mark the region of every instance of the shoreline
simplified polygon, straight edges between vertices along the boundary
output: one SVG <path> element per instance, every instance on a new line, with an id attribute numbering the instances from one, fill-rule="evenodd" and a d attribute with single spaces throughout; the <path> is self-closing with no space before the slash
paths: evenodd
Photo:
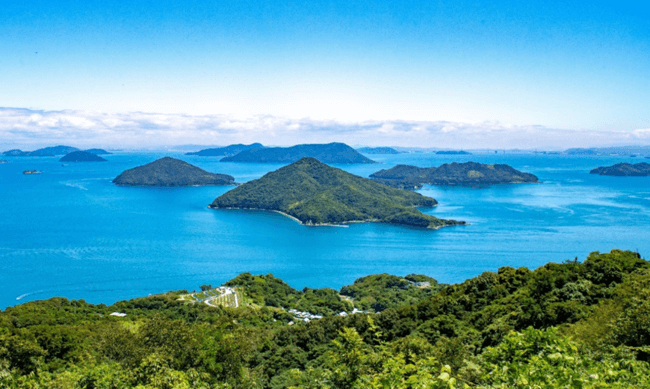
<path id="1" fill-rule="evenodd" d="M 446 227 L 451 227 L 465 225 L 469 225 L 469 223 L 463 222 L 456 222 L 458 223 L 432 227 L 428 226 L 426 227 L 422 227 L 396 223 L 384 222 L 377 219 L 363 220 L 354 220 L 336 224 L 330 223 L 305 223 L 293 216 L 281 211 L 276 210 L 253 208 L 223 207 L 214 207 L 210 204 L 207 208 L 212 209 L 242 210 L 269 212 L 277 213 L 287 217 L 306 227 L 346 227 L 350 224 L 365 223 L 379 223 L 404 227 L 422 229 L 426 229 L 437 230 Z M 439 220 L 445 220 L 444 218 Z"/>

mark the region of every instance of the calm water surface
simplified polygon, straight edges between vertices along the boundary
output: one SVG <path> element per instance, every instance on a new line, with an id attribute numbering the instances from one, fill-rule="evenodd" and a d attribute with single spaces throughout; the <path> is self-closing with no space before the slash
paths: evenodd
<path id="1" fill-rule="evenodd" d="M 337 166 L 364 177 L 380 169 L 387 169 L 398 163 L 434 167 L 446 162 L 505 163 L 538 176 L 543 184 L 502 185 L 479 189 L 425 186 L 420 193 L 438 199 L 440 206 L 423 211 L 438 217 L 468 221 L 472 224 L 433 231 L 378 224 L 355 224 L 348 227 L 305 227 L 279 214 L 262 212 L 211 210 L 206 205 L 233 187 L 149 188 L 116 187 L 110 181 L 122 171 L 170 154 L 210 171 L 231 174 L 242 184 L 282 165 L 221 163 L 215 158 L 187 156 L 176 153 L 108 154 L 108 162 L 61 165 L 57 158 L 5 157 L 13 163 L 0 165 L 0 309 L 32 300 L 61 296 L 99 304 L 171 290 L 196 289 L 203 283 L 220 284 L 243 272 L 272 273 L 295 287 L 342 287 L 360 276 L 384 272 L 399 275 L 422 272 L 446 283 L 454 283 L 503 266 L 535 268 L 548 262 L 584 257 L 591 251 L 608 251 L 614 248 L 636 250 L 646 256 L 650 251 L 650 177 L 607 177 L 587 174 L 591 168 L 621 162 L 640 162 L 640 158 L 592 157 L 523 154 L 452 156 L 428 154 L 369 155 L 383 165 Z M 41 175 L 22 175 L 28 169 L 43 170 Z"/>

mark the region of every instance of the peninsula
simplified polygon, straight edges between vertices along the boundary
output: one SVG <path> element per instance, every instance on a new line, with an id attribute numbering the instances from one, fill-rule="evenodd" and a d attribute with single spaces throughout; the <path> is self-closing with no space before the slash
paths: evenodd
<path id="1" fill-rule="evenodd" d="M 608 167 L 599 167 L 590 171 L 591 174 L 595 174 L 613 176 L 646 176 L 650 175 L 650 164 L 644 162 L 635 164 L 623 163 L 616 164 Z"/>
<path id="2" fill-rule="evenodd" d="M 235 185 L 234 178 L 230 175 L 210 173 L 184 161 L 169 157 L 164 157 L 148 164 L 127 170 L 114 179 L 113 183 L 123 186 L 143 186 L 166 187 L 195 186 L 222 185 Z"/>
<path id="3" fill-rule="evenodd" d="M 265 147 L 259 143 L 254 143 L 249 145 L 239 144 L 230 145 L 225 147 L 217 148 L 211 148 L 202 150 L 195 152 L 189 152 L 185 155 L 210 156 L 224 156 L 226 157 L 235 155 L 245 150 L 260 149 Z"/>
<path id="4" fill-rule="evenodd" d="M 378 184 L 368 179 L 356 176 L 339 169 L 331 167 L 313 158 L 307 157 L 265 175 L 259 179 L 248 182 L 215 199 L 208 207 L 216 209 L 250 209 L 276 211 L 287 215 L 306 225 L 326 225 L 359 222 L 381 222 L 436 229 L 441 227 L 461 224 L 465 222 L 439 219 L 422 213 L 413 207 L 432 207 L 438 205 L 436 200 L 419 194 Z"/>
<path id="5" fill-rule="evenodd" d="M 408 165 L 399 165 L 387 170 L 381 170 L 369 176 L 377 182 L 397 188 L 408 189 L 419 189 L 424 184 L 447 186 L 481 186 L 497 184 L 518 183 L 538 183 L 538 178 L 531 174 L 519 171 L 508 165 L 502 164 L 489 165 L 473 162 L 443 164 L 439 168 L 434 167 L 424 168 Z"/>
<path id="6" fill-rule="evenodd" d="M 62 157 L 59 161 L 62 162 L 103 162 L 107 160 L 93 153 L 84 151 L 74 151 Z"/>
<path id="7" fill-rule="evenodd" d="M 221 159 L 221 162 L 242 162 L 265 163 L 291 163 L 305 157 L 312 157 L 324 163 L 333 164 L 371 164 L 376 162 L 364 156 L 346 144 L 340 143 L 330 143 L 328 144 L 305 144 L 288 147 L 281 147 L 253 149 L 243 151 L 235 155 Z"/>
<path id="8" fill-rule="evenodd" d="M 368 154 L 399 154 L 399 151 L 395 150 L 394 148 L 388 147 L 364 147 L 356 149 L 358 152 Z"/>

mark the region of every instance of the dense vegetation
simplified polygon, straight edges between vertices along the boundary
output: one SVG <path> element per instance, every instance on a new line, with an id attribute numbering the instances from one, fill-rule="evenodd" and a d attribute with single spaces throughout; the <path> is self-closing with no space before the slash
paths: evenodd
<path id="1" fill-rule="evenodd" d="M 576 260 L 549 264 L 534 270 L 503 267 L 497 273 L 486 272 L 461 284 L 446 286 L 408 304 L 388 308 L 377 314 L 333 315 L 317 320 L 289 325 L 287 314 L 281 309 L 262 305 L 267 293 L 276 293 L 279 299 L 300 299 L 299 293 L 271 276 L 243 275 L 230 282 L 248 290 L 261 304 L 230 309 L 178 301 L 175 293 L 119 302 L 110 307 L 58 298 L 25 304 L 0 312 L 0 388 L 457 388 L 641 388 L 650 386 L 650 265 L 636 253 L 616 250 L 606 254 L 592 253 L 582 264 Z M 355 281 L 360 287 L 370 281 L 379 297 L 391 292 L 378 286 L 399 284 L 400 280 L 382 275 Z M 108 315 L 114 311 L 128 314 L 123 318 Z M 413 276 L 414 283 L 422 280 L 421 276 Z"/>
<path id="2" fill-rule="evenodd" d="M 399 154 L 399 152 L 393 148 L 389 147 L 363 147 L 361 148 L 356 149 L 356 150 L 361 153 L 370 154 Z"/>
<path id="3" fill-rule="evenodd" d="M 613 176 L 646 176 L 650 175 L 650 164 L 642 162 L 644 163 L 631 164 L 627 163 L 619 163 L 611 166 L 605 167 L 599 167 L 594 169 L 589 172 L 592 174 L 606 175 Z"/>
<path id="4" fill-rule="evenodd" d="M 127 170 L 122 173 L 112 181 L 117 185 L 130 186 L 195 186 L 218 185 L 234 185 L 234 177 L 224 174 L 211 173 L 190 164 L 184 161 L 169 157 L 164 157 L 148 164 Z"/>
<path id="5" fill-rule="evenodd" d="M 399 189 L 391 188 L 326 165 L 313 158 L 304 158 L 299 161 L 263 176 L 262 178 L 248 182 L 228 192 L 214 200 L 210 207 L 215 208 L 257 209 L 280 211 L 291 216 L 308 225 L 337 224 L 358 221 L 375 221 L 421 227 L 437 228 L 448 225 L 460 224 L 459 222 L 442 220 L 422 213 L 413 207 L 431 207 L 437 204 L 436 200 L 419 194 Z"/>
<path id="6" fill-rule="evenodd" d="M 224 147 L 216 148 L 211 148 L 202 150 L 195 152 L 189 152 L 185 155 L 210 156 L 231 156 L 243 151 L 251 149 L 255 149 L 264 148 L 262 144 L 258 143 L 254 143 L 249 145 L 239 144 L 235 144 Z"/>
<path id="7" fill-rule="evenodd" d="M 222 162 L 244 162 L 267 163 L 291 163 L 305 157 L 312 157 L 324 163 L 333 164 L 372 164 L 376 162 L 364 156 L 348 145 L 341 143 L 330 143 L 328 144 L 305 144 L 288 147 L 283 147 L 263 148 L 246 150 L 232 156 L 221 159 Z"/>
<path id="8" fill-rule="evenodd" d="M 103 162 L 107 160 L 94 153 L 83 151 L 75 151 L 63 156 L 60 160 L 60 162 Z"/>
<path id="9" fill-rule="evenodd" d="M 423 168 L 409 165 L 399 165 L 387 170 L 381 170 L 370 175 L 372 179 L 383 184 L 404 189 L 412 189 L 421 188 L 423 184 L 443 185 L 482 186 L 487 185 L 513 183 L 533 183 L 538 182 L 538 178 L 531 174 L 519 171 L 508 165 L 502 164 L 487 165 L 473 162 L 458 163 L 454 162 L 436 167 Z"/>

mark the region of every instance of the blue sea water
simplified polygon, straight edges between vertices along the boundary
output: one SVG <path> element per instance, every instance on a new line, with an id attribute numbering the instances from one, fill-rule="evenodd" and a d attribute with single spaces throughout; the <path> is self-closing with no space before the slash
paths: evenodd
<path id="1" fill-rule="evenodd" d="M 109 162 L 61 165 L 57 158 L 7 157 L 12 163 L 0 165 L 0 309 L 28 301 L 57 296 L 109 304 L 119 300 L 174 290 L 197 289 L 200 284 L 220 284 L 243 272 L 272 273 L 295 287 L 341 287 L 364 275 L 384 272 L 399 275 L 413 273 L 428 274 L 441 282 L 454 283 L 503 266 L 535 268 L 549 262 L 559 262 L 576 257 L 583 259 L 592 251 L 604 252 L 616 248 L 639 251 L 643 255 L 650 253 L 650 177 L 610 177 L 587 174 L 593 168 L 636 159 L 617 157 L 584 157 L 530 154 L 480 154 L 461 156 L 426 154 L 368 155 L 382 165 L 343 165 L 338 167 L 363 177 L 396 164 L 435 166 L 448 162 L 504 163 L 539 176 L 541 184 L 498 185 L 486 188 L 440 187 L 426 186 L 419 192 L 438 199 L 440 206 L 422 211 L 439 217 L 465 220 L 471 224 L 434 231 L 371 223 L 337 227 L 307 227 L 277 213 L 207 209 L 208 203 L 233 187 L 152 188 L 116 187 L 110 181 L 124 170 L 170 154 L 210 171 L 231 174 L 241 183 L 258 178 L 282 165 L 221 163 L 217 159 L 169 153 L 122 153 L 106 156 Z M 44 171 L 39 175 L 22 175 L 28 168 Z"/>

